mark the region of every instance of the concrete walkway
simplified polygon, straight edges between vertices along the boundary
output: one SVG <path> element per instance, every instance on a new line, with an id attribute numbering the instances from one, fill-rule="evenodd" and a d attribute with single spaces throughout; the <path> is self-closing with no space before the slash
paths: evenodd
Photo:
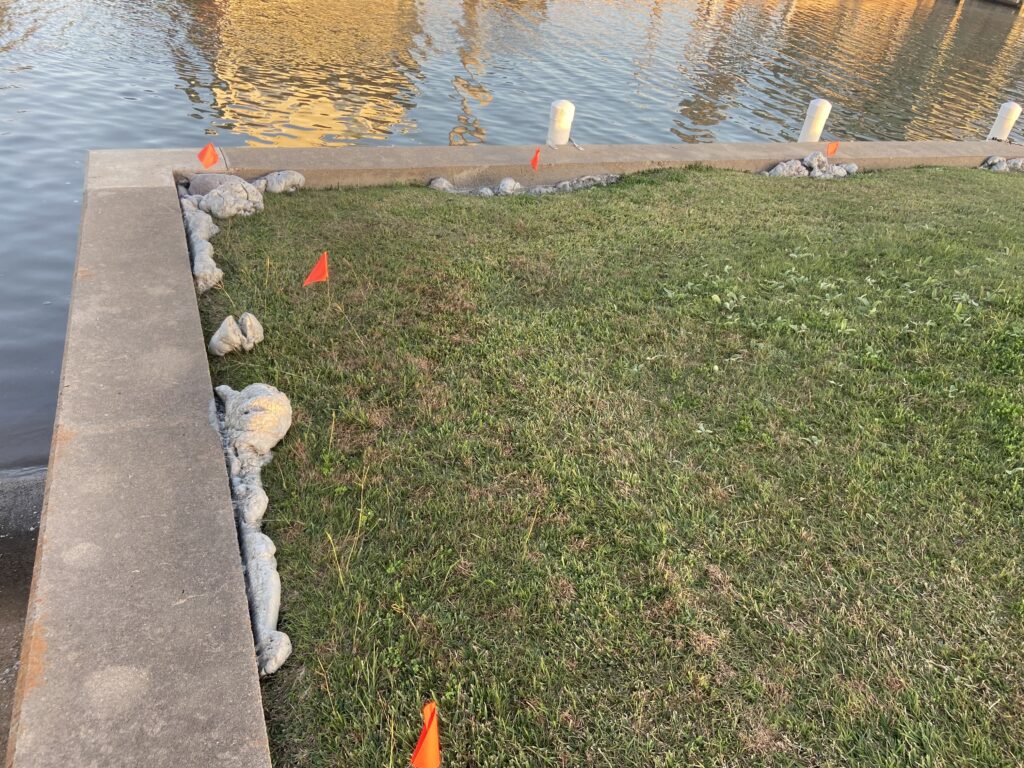
<path id="1" fill-rule="evenodd" d="M 25 616 L 33 565 L 37 531 L 44 490 L 45 471 L 41 468 L 34 471 L 9 475 L 0 474 L 0 756 L 5 752 Z"/>

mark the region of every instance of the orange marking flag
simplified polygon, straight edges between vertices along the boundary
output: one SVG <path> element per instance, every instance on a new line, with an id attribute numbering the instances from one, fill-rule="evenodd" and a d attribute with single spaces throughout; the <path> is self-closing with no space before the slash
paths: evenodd
<path id="1" fill-rule="evenodd" d="M 441 762 L 436 704 L 432 701 L 426 703 L 423 707 L 422 714 L 424 721 L 424 725 L 413 753 L 410 760 L 412 768 L 440 768 Z"/>
<path id="2" fill-rule="evenodd" d="M 538 170 L 540 155 L 540 148 L 538 147 L 535 152 L 531 160 L 531 165 L 534 171 Z"/>
<path id="3" fill-rule="evenodd" d="M 217 164 L 219 157 L 217 152 L 212 142 L 206 145 L 198 154 L 198 158 L 202 164 L 204 168 L 208 169 Z"/>
<path id="4" fill-rule="evenodd" d="M 828 144 L 826 152 L 826 156 L 830 158 L 835 156 L 839 148 L 840 142 L 835 141 Z"/>
<path id="5" fill-rule="evenodd" d="M 328 254 L 325 250 L 321 255 L 319 259 L 304 281 L 303 288 L 315 283 L 325 281 L 329 279 L 328 260 Z"/>

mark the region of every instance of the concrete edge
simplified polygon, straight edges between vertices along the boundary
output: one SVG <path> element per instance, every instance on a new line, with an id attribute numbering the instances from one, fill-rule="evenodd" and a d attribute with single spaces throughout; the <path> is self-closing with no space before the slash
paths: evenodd
<path id="1" fill-rule="evenodd" d="M 21 717 L 21 706 L 24 684 L 22 679 L 25 673 L 26 665 L 30 663 L 30 649 L 33 645 L 33 599 L 38 578 L 41 559 L 40 555 L 47 519 L 46 508 L 51 480 L 57 434 L 57 415 L 61 409 L 63 386 L 58 386 L 54 425 L 44 483 L 43 500 L 38 523 L 30 589 L 20 653 L 18 674 L 11 709 L 10 724 L 6 744 L 4 768 L 13 768 L 15 752 L 16 735 Z M 79 220 L 79 231 L 81 231 L 86 212 L 87 199 L 83 196 Z M 73 278 L 68 313 L 70 318 L 75 304 L 74 276 Z M 62 352 L 62 362 L 68 354 L 69 338 L 66 332 Z M 80 249 L 76 253 L 73 268 L 73 275 L 77 275 Z M 88 155 L 86 161 L 86 176 L 88 177 L 91 159 Z M 63 363 L 61 377 L 63 380 Z"/>
<path id="2" fill-rule="evenodd" d="M 760 172 L 784 160 L 803 157 L 826 148 L 826 143 L 726 143 L 716 144 L 631 145 L 589 145 L 580 150 L 570 146 L 558 148 L 541 147 L 540 165 L 535 173 L 529 164 L 536 147 L 476 145 L 457 147 L 354 147 L 293 149 L 233 148 L 221 149 L 222 162 L 210 170 L 254 177 L 285 168 L 303 172 L 310 187 L 367 186 L 423 182 L 440 175 L 459 185 L 492 184 L 508 175 L 531 184 L 545 184 L 579 176 L 606 173 L 622 174 L 699 164 L 716 168 Z M 986 141 L 924 141 L 920 142 L 841 142 L 834 162 L 854 162 L 866 170 L 936 165 L 975 166 L 994 153 L 1013 158 L 1024 156 L 1024 146 Z M 203 170 L 192 150 L 112 150 L 92 152 L 86 184 L 90 189 L 140 187 L 166 183 L 169 175 L 189 175 Z"/>
<path id="3" fill-rule="evenodd" d="M 106 759 L 153 766 L 192 764 L 269 766 L 269 751 L 226 473 L 218 439 L 206 419 L 212 388 L 181 221 L 176 211 L 175 177 L 202 171 L 194 149 L 93 151 L 89 156 L 62 376 L 15 704 L 16 710 L 6 762 L 7 768 L 46 768 Z M 282 168 L 301 171 L 312 188 L 417 183 L 442 175 L 459 185 L 491 184 L 508 175 L 529 183 L 549 183 L 583 175 L 634 172 L 693 165 L 758 172 L 824 148 L 825 144 L 749 143 L 745 144 L 638 145 L 541 148 L 541 165 L 535 173 L 529 165 L 535 146 L 379 147 L 300 149 L 221 148 L 223 162 L 212 169 L 252 177 Z M 68 563 L 68 553 L 90 534 L 103 534 L 113 516 L 151 505 L 150 488 L 134 485 L 126 469 L 138 465 L 140 448 L 159 452 L 146 482 L 169 489 L 163 531 L 181 546 L 171 552 L 172 572 L 136 557 L 134 535 L 91 543 L 110 556 L 108 570 L 138 562 L 150 603 L 133 603 L 134 592 L 120 594 L 116 608 L 127 610 L 116 639 L 144 637 L 175 644 L 179 618 L 162 603 L 180 588 L 214 596 L 207 606 L 213 631 L 204 634 L 221 642 L 194 670 L 185 668 L 188 685 L 140 689 L 121 655 L 121 648 L 96 635 L 96 617 L 87 611 L 107 574 L 80 573 Z M 856 163 L 866 170 L 934 165 L 973 167 L 992 154 L 1024 158 L 1024 146 L 981 141 L 842 142 L 834 161 Z M 182 677 L 183 669 L 174 648 L 147 660 L 146 680 Z M 138 350 L 154 350 L 171 382 L 133 377 Z M 168 342 L 166 325 L 137 323 L 138 313 L 157 317 L 170 312 L 179 331 Z M 153 432 L 195 443 L 178 453 L 150 439 Z M 110 661 L 118 691 L 107 691 L 104 678 L 85 673 Z M 91 634 L 100 645 L 85 659 L 76 634 Z M 230 672 L 212 690 L 203 676 L 220 665 Z M 195 708 L 213 711 L 222 728 L 187 715 Z M 103 464 L 89 453 L 98 444 L 111 446 L 114 457 Z M 119 710 L 111 698 L 123 699 L 126 686 L 135 697 L 129 710 Z M 130 361 L 102 339 L 129 341 Z M 120 294 L 126 275 L 148 289 Z M 183 527 L 213 520 L 200 538 Z M 200 559 L 189 547 L 205 543 L 213 549 Z M 73 708 L 91 695 L 85 715 Z M 164 735 L 139 742 L 156 727 Z M 194 652 L 192 636 L 178 651 Z M 102 571 L 103 557 L 87 566 Z M 168 719 L 167 710 L 178 712 L 181 720 Z"/>
<path id="4" fill-rule="evenodd" d="M 9 768 L 112 764 L 161 766 L 206 765 L 270 768 L 270 757 L 240 555 L 220 437 L 208 419 L 212 387 L 173 173 L 164 167 L 144 186 L 132 179 L 128 186 L 85 186 L 58 402 L 5 765 Z M 96 159 L 90 154 L 86 179 L 95 177 Z"/>

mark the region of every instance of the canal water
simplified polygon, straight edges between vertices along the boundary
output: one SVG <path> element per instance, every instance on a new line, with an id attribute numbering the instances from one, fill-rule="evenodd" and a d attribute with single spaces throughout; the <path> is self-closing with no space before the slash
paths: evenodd
<path id="1" fill-rule="evenodd" d="M 45 464 L 56 396 L 78 222 L 85 151 L 90 148 L 199 146 L 213 138 L 222 145 L 309 146 L 361 144 L 538 143 L 544 139 L 547 107 L 554 98 L 568 98 L 578 105 L 574 136 L 580 142 L 692 142 L 795 139 L 807 100 L 818 95 L 835 103 L 829 136 L 843 140 L 982 137 L 1002 100 L 1024 100 L 1024 22 L 1015 10 L 982 0 L 552 0 L 121 0 L 0 0 L 0 471 Z"/>

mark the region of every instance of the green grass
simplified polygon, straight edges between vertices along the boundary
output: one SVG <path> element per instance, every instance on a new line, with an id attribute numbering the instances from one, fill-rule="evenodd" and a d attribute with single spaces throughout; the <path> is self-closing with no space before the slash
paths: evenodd
<path id="1" fill-rule="evenodd" d="M 991 766 L 1024 762 L 1024 491 L 1024 221 L 1019 211 L 1024 179 L 976 171 L 914 170 L 822 183 L 696 170 L 637 176 L 612 187 L 559 197 L 481 200 L 410 188 L 315 191 L 270 198 L 262 216 L 228 223 L 215 243 L 226 285 L 200 300 L 207 334 L 230 312 L 254 311 L 268 331 L 258 350 L 211 363 L 215 383 L 270 382 L 292 397 L 295 422 L 263 476 L 272 502 L 264 530 L 276 541 L 284 589 L 281 627 L 293 637 L 295 655 L 263 688 L 277 766 L 405 766 L 414 745 L 424 699 L 438 700 L 445 766 L 494 766 L 870 765 Z M 302 289 L 302 278 L 324 248 L 331 252 L 332 283 Z"/>

